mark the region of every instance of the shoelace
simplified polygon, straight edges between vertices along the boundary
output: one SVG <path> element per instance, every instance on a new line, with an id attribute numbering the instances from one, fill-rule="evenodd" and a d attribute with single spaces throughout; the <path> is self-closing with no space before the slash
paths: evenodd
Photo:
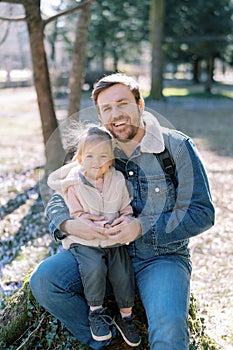
<path id="1" fill-rule="evenodd" d="M 136 318 L 133 316 L 129 318 L 123 318 L 123 321 L 127 323 L 127 330 L 130 332 L 128 333 L 134 334 L 136 325 L 140 325 L 140 322 L 134 319 Z"/>
<path id="2" fill-rule="evenodd" d="M 102 321 L 102 324 L 107 324 L 109 326 L 113 325 L 113 321 L 111 317 L 110 316 L 106 314 L 99 313 L 97 314 L 98 316 L 98 320 L 96 323 L 99 321 Z M 105 311 L 104 309 L 102 312 Z"/>
<path id="3" fill-rule="evenodd" d="M 104 315 L 100 314 L 99 317 L 103 322 L 104 323 L 108 325 L 109 326 L 113 325 L 113 321 L 111 317 L 108 315 Z"/>

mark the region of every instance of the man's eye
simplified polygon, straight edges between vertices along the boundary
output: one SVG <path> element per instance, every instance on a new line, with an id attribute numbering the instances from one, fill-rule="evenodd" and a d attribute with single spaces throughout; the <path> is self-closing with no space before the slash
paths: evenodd
<path id="1" fill-rule="evenodd" d="M 110 109 L 110 107 L 104 107 L 103 110 L 103 112 L 108 112 Z"/>
<path id="2" fill-rule="evenodd" d="M 124 101 L 120 103 L 119 106 L 119 107 L 123 107 L 127 106 L 127 103 L 128 102 Z"/>

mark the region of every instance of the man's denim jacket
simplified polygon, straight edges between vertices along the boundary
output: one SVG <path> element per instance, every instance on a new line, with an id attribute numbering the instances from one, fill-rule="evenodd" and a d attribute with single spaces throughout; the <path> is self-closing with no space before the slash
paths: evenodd
<path id="1" fill-rule="evenodd" d="M 190 138 L 178 131 L 159 127 L 161 136 L 158 132 L 158 123 L 152 125 L 156 122 L 147 116 L 146 121 L 146 136 L 144 142 L 137 147 L 128 159 L 116 145 L 115 150 L 115 167 L 124 174 L 129 192 L 132 199 L 131 203 L 135 216 L 140 220 L 142 228 L 142 236 L 128 246 L 129 255 L 144 258 L 149 258 L 156 255 L 173 254 L 189 255 L 187 247 L 190 238 L 199 234 L 210 228 L 214 223 L 214 212 L 207 175 L 197 150 Z M 58 194 L 54 194 L 47 206 L 46 213 L 50 223 L 50 232 L 56 236 L 56 232 L 62 222 L 70 218 L 69 211 L 62 197 Z M 163 171 L 153 151 L 157 149 L 161 151 L 164 147 L 164 141 L 172 156 L 176 166 L 175 176 L 178 184 L 175 188 L 170 176 Z"/>

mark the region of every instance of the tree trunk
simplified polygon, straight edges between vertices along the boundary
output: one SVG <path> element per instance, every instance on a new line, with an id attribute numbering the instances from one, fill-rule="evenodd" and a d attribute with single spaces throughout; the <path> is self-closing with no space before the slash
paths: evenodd
<path id="1" fill-rule="evenodd" d="M 46 165 L 46 171 L 48 173 L 58 167 L 63 162 L 64 156 L 64 151 L 62 145 L 54 108 L 52 93 L 50 84 L 50 80 L 44 44 L 44 29 L 40 11 L 40 0 L 29 0 L 23 2 L 25 10 L 30 42 L 33 67 L 34 81 L 36 91 L 42 126 L 43 138 L 45 147 Z"/>
<path id="2" fill-rule="evenodd" d="M 69 101 L 68 116 L 71 117 L 75 113 L 79 112 L 80 108 L 80 103 L 82 90 L 82 86 L 84 81 L 84 70 L 86 54 L 86 46 L 88 30 L 91 10 L 91 4 L 87 4 L 80 12 L 76 31 L 76 35 L 73 52 L 73 62 L 70 80 L 70 92 Z M 77 114 L 76 114 L 74 119 L 77 119 Z"/>
<path id="3" fill-rule="evenodd" d="M 118 70 L 118 66 L 119 58 L 115 51 L 113 53 L 113 68 L 114 72 L 117 72 Z"/>
<path id="4" fill-rule="evenodd" d="M 214 62 L 214 60 L 212 56 L 209 56 L 206 61 L 206 77 L 205 88 L 205 92 L 210 93 L 211 93 L 211 87 L 213 79 Z"/>
<path id="5" fill-rule="evenodd" d="M 196 56 L 193 59 L 193 82 L 195 83 L 199 83 L 199 72 L 200 74 L 199 69 L 200 59 Z"/>
<path id="6" fill-rule="evenodd" d="M 103 75 L 105 71 L 105 54 L 106 44 L 104 40 L 102 40 L 100 54 L 100 70 Z"/>
<path id="7" fill-rule="evenodd" d="M 163 41 L 164 19 L 164 0 L 151 0 L 150 21 L 150 29 L 152 54 L 151 71 L 151 87 L 150 98 L 154 100 L 160 100 L 162 97 L 163 73 L 163 54 L 162 45 Z"/>

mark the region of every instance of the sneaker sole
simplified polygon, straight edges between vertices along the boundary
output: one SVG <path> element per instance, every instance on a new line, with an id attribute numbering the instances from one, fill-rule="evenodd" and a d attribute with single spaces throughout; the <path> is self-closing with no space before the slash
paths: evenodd
<path id="1" fill-rule="evenodd" d="M 101 336 L 97 336 L 94 334 L 93 333 L 90 327 L 91 334 L 93 339 L 97 341 L 102 341 L 111 339 L 112 335 L 111 331 L 109 334 Z"/>
<path id="2" fill-rule="evenodd" d="M 133 343 L 128 340 L 123 332 L 120 327 L 120 325 L 119 327 L 115 320 L 114 319 L 114 323 L 116 327 L 120 333 L 124 340 L 128 345 L 132 347 L 136 347 L 140 345 L 141 342 L 141 338 L 140 341 L 137 343 Z"/>

